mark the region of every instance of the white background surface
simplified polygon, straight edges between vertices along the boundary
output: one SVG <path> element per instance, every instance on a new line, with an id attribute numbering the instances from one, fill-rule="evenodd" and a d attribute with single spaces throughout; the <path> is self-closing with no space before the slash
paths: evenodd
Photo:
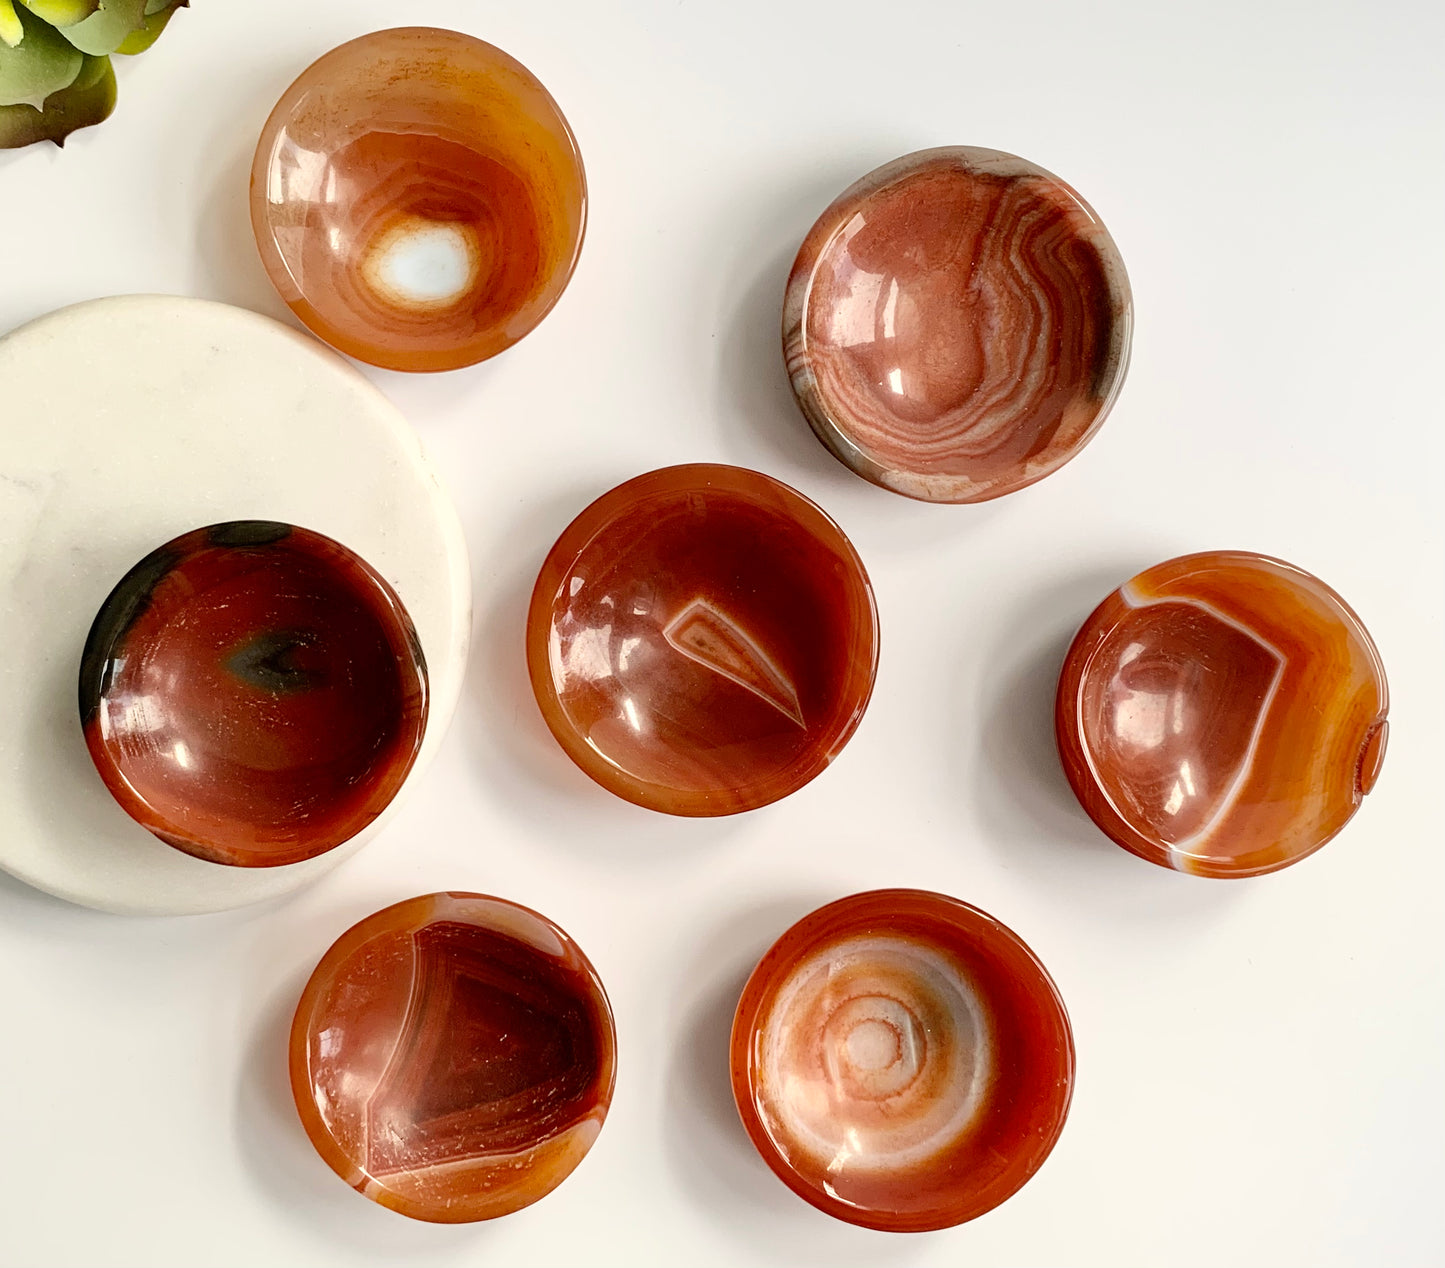
<path id="1" fill-rule="evenodd" d="M 346 37 L 404 21 L 454 25 L 500 44 L 540 74 L 575 125 L 592 184 L 590 235 L 572 288 L 538 331 L 494 363 L 438 378 L 373 377 L 413 419 L 452 485 L 473 551 L 478 613 L 470 678 L 446 745 L 397 823 L 358 857 L 291 902 L 217 917 L 140 921 L 73 909 L 0 878 L 1 1261 L 8 1265 L 1209 1265 L 1439 1265 L 1445 1252 L 1438 1202 L 1445 1128 L 1440 790 L 1445 751 L 1445 563 L 1440 496 L 1445 174 L 1445 22 L 1436 3 L 1000 4 L 807 2 L 674 3 L 200 0 L 146 57 L 122 66 L 118 115 L 69 145 L 0 156 L 0 329 L 77 299 L 128 290 L 187 292 L 285 315 L 256 262 L 245 206 L 249 153 L 271 103 L 307 62 Z M 585 501 L 640 470 L 692 458 L 751 464 L 794 484 L 835 514 L 867 560 L 880 598 L 884 653 L 872 709 L 836 766 L 786 803 L 731 821 L 671 821 L 609 798 L 573 769 L 547 735 L 526 686 L 520 640 L 526 596 L 546 548 Z M 815 214 L 854 177 L 907 150 L 949 142 L 999 147 L 1032 158 L 1075 184 L 1111 227 L 1130 271 L 1138 310 L 1133 368 L 1113 416 L 1079 459 L 1034 488 L 980 508 L 914 505 L 855 479 L 816 445 L 790 402 L 778 354 L 777 318 L 787 263 Z M 1073 1115 L 1050 1162 L 1016 1198 L 971 1226 L 897 1239 L 834 1223 L 789 1195 L 752 1153 L 729 1103 L 724 1042 L 737 990 L 758 954 L 796 916 L 844 892 L 894 883 L 942 889 L 982 906 L 1018 930 L 1049 965 L 1070 1007 L 1080 1055 Z M 1380 644 L 1394 695 L 1391 748 L 1379 786 L 1342 838 L 1276 877 L 1228 884 L 1169 874 L 1108 844 L 1074 805 L 1051 746 L 1052 682 L 1069 635 L 1103 593 L 1140 568 L 1187 550 L 1260 549 L 1318 572 L 1358 609 Z M 578 938 L 607 981 L 618 1016 L 621 1071 L 611 1118 L 584 1166 L 542 1205 L 489 1226 L 410 1224 L 351 1193 L 313 1154 L 291 1109 L 283 1056 L 290 1011 L 313 962 L 346 926 L 389 901 L 443 887 L 489 891 L 541 908 Z"/>

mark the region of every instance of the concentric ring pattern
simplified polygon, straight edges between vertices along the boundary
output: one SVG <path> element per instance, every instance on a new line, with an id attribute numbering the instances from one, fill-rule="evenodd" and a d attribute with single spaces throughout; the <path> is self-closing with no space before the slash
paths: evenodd
<path id="1" fill-rule="evenodd" d="M 1061 1132 L 1070 1102 L 1074 1056 L 1070 1024 L 1057 990 L 1039 961 L 1017 935 L 985 913 L 945 895 L 911 890 L 885 890 L 854 895 L 814 911 L 788 930 L 758 964 L 741 996 L 732 1033 L 732 1086 L 744 1126 L 766 1164 L 800 1197 L 839 1219 L 889 1232 L 945 1228 L 976 1217 L 1013 1195 L 1041 1166 Z"/>
<path id="2" fill-rule="evenodd" d="M 784 1141 L 816 1166 L 833 1172 L 849 1166 L 883 1171 L 916 1165 L 966 1131 L 978 1111 L 992 1072 L 991 1040 L 981 1002 L 956 961 L 934 948 L 911 940 L 879 934 L 849 939 L 823 948 L 795 967 L 778 992 L 758 1039 L 759 1084 L 764 1088 L 764 1119 L 774 1140 Z"/>

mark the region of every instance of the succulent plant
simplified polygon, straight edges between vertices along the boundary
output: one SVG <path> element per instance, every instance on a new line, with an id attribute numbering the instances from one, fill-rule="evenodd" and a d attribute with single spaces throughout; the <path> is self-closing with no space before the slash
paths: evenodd
<path id="1" fill-rule="evenodd" d="M 21 147 L 47 139 L 60 146 L 73 131 L 102 122 L 113 110 L 116 99 L 116 82 L 110 54 L 134 55 L 153 45 L 177 9 L 188 6 L 190 0 L 0 0 L 0 149 Z"/>

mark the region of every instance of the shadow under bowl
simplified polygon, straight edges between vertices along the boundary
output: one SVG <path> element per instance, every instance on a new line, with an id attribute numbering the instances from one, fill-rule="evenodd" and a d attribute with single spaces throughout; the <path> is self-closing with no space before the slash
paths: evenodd
<path id="1" fill-rule="evenodd" d="M 1133 299 L 1119 251 L 1096 214 L 1064 181 L 1021 157 L 978 147 L 946 147 L 912 153 L 880 167 L 851 186 L 820 217 L 803 242 L 789 278 L 783 312 L 783 352 L 795 396 L 816 435 L 850 470 L 883 487 L 920 500 L 953 503 L 985 501 L 1020 489 L 1053 472 L 1075 455 L 1101 426 L 1123 384 L 1129 355 Z"/>
<path id="2" fill-rule="evenodd" d="M 363 560 L 335 541 L 310 531 L 271 521 L 235 521 L 195 530 L 161 547 L 132 568 L 104 601 L 87 638 L 79 675 L 79 705 L 85 740 L 100 776 L 126 813 L 167 844 L 210 862 L 247 867 L 283 866 L 320 855 L 351 838 L 380 814 L 399 791 L 414 763 L 425 732 L 429 695 L 425 661 L 413 624 L 398 596 Z"/>
<path id="3" fill-rule="evenodd" d="M 1388 687 L 1379 654 L 1359 617 L 1331 587 L 1291 564 L 1249 552 L 1221 551 L 1182 556 L 1145 570 L 1107 597 L 1082 626 L 1066 655 L 1056 694 L 1055 731 L 1064 770 L 1082 806 L 1110 839 L 1153 863 L 1202 876 L 1243 877 L 1276 871 L 1316 851 L 1344 827 L 1379 778 L 1388 734 Z"/>
<path id="4" fill-rule="evenodd" d="M 563 533 L 545 560 L 532 595 L 527 624 L 527 656 L 532 686 L 547 725 L 570 758 L 591 778 L 620 797 L 655 810 L 684 816 L 717 816 L 758 808 L 787 795 L 814 778 L 835 758 L 856 729 L 871 695 L 878 658 L 877 614 L 870 582 L 854 547 L 818 506 L 784 484 L 752 470 L 695 463 L 658 470 L 623 483 L 586 508 Z"/>
<path id="5" fill-rule="evenodd" d="M 252 169 L 250 203 L 253 229 L 267 274 L 287 304 L 318 337 L 362 361 L 398 371 L 438 371 L 464 367 L 494 356 L 529 333 L 555 305 L 575 270 L 585 230 L 587 196 L 584 168 L 571 127 L 546 89 L 524 66 L 494 46 L 455 31 L 417 27 L 379 31 L 341 45 L 310 66 L 282 96 L 262 131 Z"/>
<path id="6" fill-rule="evenodd" d="M 464 1223 L 503 1216 L 536 1202 L 563 1182 L 587 1153 L 605 1121 L 615 1082 L 615 1028 L 610 1005 L 594 967 L 567 934 L 538 913 L 504 900 L 468 893 L 439 893 L 407 900 L 369 916 L 344 934 L 323 957 L 304 989 L 292 1026 L 289 1048 L 290 1083 L 303 1126 L 319 1154 L 336 1173 L 371 1200 L 411 1218 L 440 1223 Z"/>
<path id="7" fill-rule="evenodd" d="M 982 1215 L 1015 1194 L 1042 1165 L 1062 1132 L 1072 1094 L 1074 1051 L 1071 1026 L 1056 987 L 1033 953 L 1012 931 L 978 909 L 941 894 L 897 888 L 857 894 L 818 909 L 790 928 L 762 958 L 741 994 L 730 1039 L 733 1093 L 747 1133 L 767 1165 L 798 1196 L 839 1220 L 883 1231 L 918 1232 L 951 1227 Z"/>

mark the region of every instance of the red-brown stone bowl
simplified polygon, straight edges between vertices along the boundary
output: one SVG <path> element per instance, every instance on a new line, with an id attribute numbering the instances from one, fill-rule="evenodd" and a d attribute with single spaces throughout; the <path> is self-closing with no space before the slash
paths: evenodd
<path id="1" fill-rule="evenodd" d="M 657 470 L 620 485 L 586 508 L 560 536 L 540 570 L 528 613 L 526 648 L 532 686 L 547 725 L 570 758 L 600 785 L 637 805 L 682 816 L 716 816 L 757 808 L 791 793 L 822 772 L 853 734 L 871 696 L 878 656 L 877 618 L 872 589 L 860 559 L 838 526 L 809 499 L 768 476 L 736 467 L 696 464 Z"/>
<path id="2" fill-rule="evenodd" d="M 1008 928 L 974 907 L 940 894 L 895 888 L 858 894 L 819 908 L 789 929 L 762 958 L 741 995 L 731 1034 L 731 1073 L 734 1096 L 746 1131 L 767 1165 L 798 1196 L 839 1220 L 889 1232 L 916 1232 L 951 1227 L 986 1213 L 1016 1193 L 1042 1166 L 1062 1131 L 1071 1099 L 1075 1060 L 1071 1026 L 1055 985 L 1032 951 Z"/>
<path id="3" fill-rule="evenodd" d="M 471 1222 L 506 1215 L 541 1199 L 566 1179 L 586 1155 L 604 1123 L 615 1084 L 616 1042 L 611 1007 L 593 965 L 564 931 L 534 911 L 500 899 L 465 893 L 438 893 L 405 901 L 369 916 L 344 934 L 322 958 L 303 991 L 290 1032 L 290 1083 L 303 1126 L 322 1159 L 344 1180 L 376 1203 L 415 1219 L 441 1223 Z"/>
<path id="4" fill-rule="evenodd" d="M 1101 426 L 1123 384 L 1129 355 L 1133 300 L 1118 250 L 1097 215 L 1070 186 L 1035 164 L 1001 151 L 951 146 L 910 154 L 876 169 L 845 191 L 820 217 L 801 246 L 787 286 L 783 317 L 784 356 L 795 395 L 815 434 L 846 466 L 878 485 L 917 499 L 953 503 L 985 501 L 1022 488 L 1055 471 L 1076 454 Z"/>
<path id="5" fill-rule="evenodd" d="M 1331 587 L 1296 566 L 1250 552 L 1222 551 L 1183 556 L 1149 568 L 1108 596 L 1082 626 L 1065 659 L 1057 691 L 1055 729 L 1065 772 L 1082 805 L 1098 826 L 1118 844 L 1152 862 L 1205 877 L 1246 877 L 1279 870 L 1320 849 L 1352 818 L 1380 775 L 1388 733 L 1388 689 L 1381 658 L 1360 618 Z"/>
<path id="6" fill-rule="evenodd" d="M 342 545 L 315 532 L 271 521 L 234 521 L 192 531 L 155 550 L 126 574 L 101 606 L 86 642 L 79 673 L 79 705 L 85 739 L 96 768 L 120 805 L 143 826 L 171 846 L 210 862 L 247 867 L 279 866 L 315 857 L 349 840 L 383 811 L 407 779 L 422 741 L 429 707 L 426 663 L 412 622 L 396 593 L 368 564 Z"/>
<path id="7" fill-rule="evenodd" d="M 253 228 L 266 272 L 286 303 L 317 336 L 360 360 L 399 371 L 438 371 L 466 366 L 498 354 L 532 330 L 557 302 L 574 272 L 586 227 L 586 180 L 575 138 L 555 100 L 527 69 L 503 51 L 463 33 L 429 28 L 402 28 L 368 34 L 326 54 L 303 73 L 278 102 L 260 137 L 252 169 L 250 206 Z"/>

